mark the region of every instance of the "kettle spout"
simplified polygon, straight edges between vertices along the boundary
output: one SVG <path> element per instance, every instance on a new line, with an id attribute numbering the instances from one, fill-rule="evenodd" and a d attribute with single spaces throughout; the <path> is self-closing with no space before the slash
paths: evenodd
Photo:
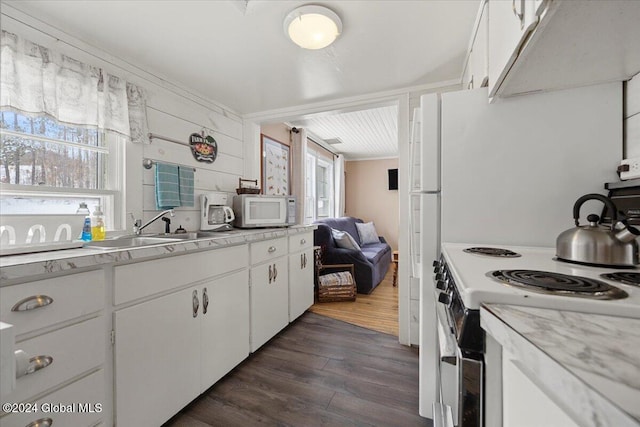
<path id="1" fill-rule="evenodd" d="M 628 243 L 634 241 L 639 235 L 640 237 L 640 232 L 637 228 L 632 226 L 628 226 L 620 221 L 614 225 L 615 233 L 615 238 L 619 241 L 624 243 Z"/>

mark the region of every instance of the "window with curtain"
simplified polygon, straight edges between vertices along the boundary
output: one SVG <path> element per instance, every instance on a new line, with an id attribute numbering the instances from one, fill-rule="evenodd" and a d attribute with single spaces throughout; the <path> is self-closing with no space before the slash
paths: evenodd
<path id="1" fill-rule="evenodd" d="M 145 95 L 142 89 L 102 70 L 21 38 L 3 30 L 1 34 L 0 125 L 0 213 L 74 213 L 82 200 L 92 209 L 99 204 L 107 215 L 107 229 L 118 228 L 122 212 L 122 200 L 124 144 L 128 142 L 143 142 L 147 131 Z"/>

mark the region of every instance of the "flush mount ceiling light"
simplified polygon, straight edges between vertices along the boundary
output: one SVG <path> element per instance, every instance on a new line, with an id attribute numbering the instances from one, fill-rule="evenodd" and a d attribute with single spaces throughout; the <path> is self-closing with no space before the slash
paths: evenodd
<path id="1" fill-rule="evenodd" d="M 342 23 L 338 15 L 326 7 L 315 5 L 306 5 L 293 10 L 285 17 L 284 24 L 284 30 L 286 35 L 295 43 L 305 49 L 321 49 L 330 45 L 338 37 L 342 30 Z"/>

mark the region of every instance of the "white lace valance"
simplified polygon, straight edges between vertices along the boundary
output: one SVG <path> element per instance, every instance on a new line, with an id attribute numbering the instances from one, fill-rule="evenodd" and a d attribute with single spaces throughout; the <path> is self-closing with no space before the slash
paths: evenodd
<path id="1" fill-rule="evenodd" d="M 130 137 L 133 142 L 145 142 L 147 130 L 145 92 L 140 88 L 102 70 L 21 38 L 14 34 L 2 31 L 1 37 L 0 66 L 0 107 L 15 109 L 25 113 L 36 114 L 48 114 L 61 122 L 76 125 L 93 126 Z"/>

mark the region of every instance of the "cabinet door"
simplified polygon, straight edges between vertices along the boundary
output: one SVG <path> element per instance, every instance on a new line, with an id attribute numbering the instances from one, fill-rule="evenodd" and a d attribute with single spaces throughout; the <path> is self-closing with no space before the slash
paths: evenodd
<path id="1" fill-rule="evenodd" d="M 118 426 L 158 426 L 170 418 L 200 393 L 200 310 L 195 311 L 198 317 L 194 317 L 194 295 L 202 305 L 201 293 L 195 288 L 189 288 L 184 290 L 120 310 L 114 312 L 115 347 L 114 352 L 116 420 Z"/>
<path id="2" fill-rule="evenodd" d="M 201 393 L 207 389 L 231 370 L 249 355 L 249 275 L 247 269 L 218 279 L 199 287 L 202 291 L 201 312 Z"/>
<path id="3" fill-rule="evenodd" d="M 251 308 L 251 352 L 255 351 L 288 324 L 288 274 L 287 257 L 281 257 L 251 268 L 251 286 L 250 290 Z"/>
<path id="4" fill-rule="evenodd" d="M 306 311 L 314 303 L 314 287 L 313 274 L 314 270 L 313 249 L 289 255 L 289 322 L 293 321 Z"/>
<path id="5" fill-rule="evenodd" d="M 524 41 L 537 22 L 537 17 L 535 13 L 533 0 L 513 0 L 511 1 L 490 1 L 489 7 L 489 97 L 495 96 L 501 83 L 518 55 L 521 46 Z"/>

